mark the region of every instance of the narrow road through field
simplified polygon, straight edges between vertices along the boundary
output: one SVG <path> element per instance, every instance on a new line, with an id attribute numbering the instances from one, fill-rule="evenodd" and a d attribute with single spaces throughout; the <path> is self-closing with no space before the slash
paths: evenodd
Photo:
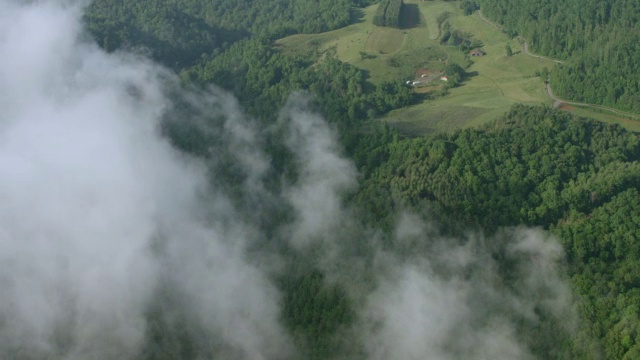
<path id="1" fill-rule="evenodd" d="M 607 111 L 619 115 L 629 117 L 633 119 L 640 120 L 640 115 L 626 112 L 600 105 L 587 103 L 569 101 L 556 97 L 552 92 L 552 91 L 548 78 L 545 82 L 545 87 L 548 97 L 554 100 L 554 108 L 560 107 L 563 103 L 576 106 L 585 107 Z M 528 44 L 525 38 L 521 36 L 518 36 L 522 44 L 525 54 L 537 58 L 555 62 L 562 65 L 565 62 L 563 61 L 542 56 L 534 54 L 529 51 Z M 490 25 L 501 30 L 504 28 L 483 16 L 481 9 L 477 11 L 480 18 Z"/>
<path id="2" fill-rule="evenodd" d="M 562 99 L 556 97 L 552 92 L 548 79 L 545 83 L 545 86 L 547 94 L 554 101 L 554 108 L 558 107 L 564 103 L 566 104 L 583 107 L 587 107 L 607 111 L 619 115 L 629 117 L 635 119 L 640 120 L 640 115 L 621 111 L 616 109 L 604 106 L 594 104 L 577 102 L 569 101 Z"/>
<path id="3" fill-rule="evenodd" d="M 525 38 L 521 36 L 517 36 L 523 47 L 524 52 L 528 55 L 537 58 L 555 62 L 561 64 L 565 62 L 563 61 L 531 53 L 529 50 L 528 45 Z M 503 27 L 497 24 L 486 18 L 483 14 L 481 10 L 478 10 L 477 12 L 480 18 L 487 23 L 492 26 L 503 31 Z"/>
<path id="4" fill-rule="evenodd" d="M 537 58 L 555 62 L 561 64 L 565 63 L 564 62 L 564 61 L 559 60 L 534 54 L 530 52 L 529 51 L 528 44 L 526 40 L 523 36 L 518 36 L 522 44 L 524 52 L 528 55 Z"/>
<path id="5" fill-rule="evenodd" d="M 493 22 L 485 17 L 484 16 L 482 12 L 482 10 L 478 10 L 477 12 L 480 18 L 490 25 L 497 28 L 498 29 L 502 30 L 503 29 L 502 26 L 499 25 Z"/>

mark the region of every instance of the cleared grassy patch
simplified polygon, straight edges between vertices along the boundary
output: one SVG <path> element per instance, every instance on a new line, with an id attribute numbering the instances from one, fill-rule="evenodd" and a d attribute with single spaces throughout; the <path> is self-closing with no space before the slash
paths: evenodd
<path id="1" fill-rule="evenodd" d="M 449 61 L 464 63 L 470 60 L 474 63 L 466 69 L 470 76 L 461 86 L 451 89 L 449 95 L 431 100 L 426 100 L 421 103 L 389 113 L 384 118 L 390 125 L 398 129 L 404 136 L 418 136 L 428 132 L 451 131 L 457 128 L 475 127 L 492 120 L 509 110 L 514 103 L 537 104 L 550 104 L 544 88 L 544 83 L 539 77 L 533 76 L 536 71 L 545 68 L 553 68 L 554 62 L 533 58 L 522 53 L 521 44 L 516 40 L 510 39 L 497 29 L 487 24 L 476 15 L 465 16 L 450 3 L 428 2 L 423 5 L 422 13 L 428 13 L 434 21 L 444 10 L 450 13 L 448 20 L 454 29 L 470 33 L 476 39 L 481 41 L 486 55 L 479 57 L 470 57 L 453 47 L 441 46 L 449 55 Z M 509 43 L 515 55 L 507 58 L 505 47 Z"/>
<path id="2" fill-rule="evenodd" d="M 450 13 L 454 15 L 459 13 L 458 4 L 457 2 L 453 3 L 452 2 L 434 1 L 427 2 L 426 5 L 424 1 L 418 2 L 405 1 L 408 3 L 416 3 L 425 11 L 421 11 L 422 17 L 421 19 L 427 27 L 429 35 L 429 39 L 434 40 L 438 39 L 440 35 L 440 31 L 437 20 L 440 15 L 444 13 Z"/>
<path id="3" fill-rule="evenodd" d="M 371 83 L 378 84 L 385 81 L 405 81 L 410 79 L 418 68 L 427 67 L 437 69 L 442 69 L 447 58 L 447 54 L 437 42 L 429 39 L 429 31 L 423 21 L 411 29 L 398 29 L 373 26 L 372 19 L 378 5 L 374 5 L 364 9 L 364 16 L 363 21 L 341 29 L 321 34 L 297 35 L 278 40 L 277 45 L 282 48 L 285 53 L 296 54 L 325 54 L 333 52 L 341 60 L 352 64 L 368 71 Z M 422 2 L 407 2 L 415 6 L 422 18 L 424 5 Z"/>
<path id="4" fill-rule="evenodd" d="M 386 27 L 377 27 L 372 30 L 371 34 L 368 38 L 365 49 L 367 51 L 376 54 L 391 54 L 397 52 L 401 48 L 406 36 L 406 32 L 399 29 Z"/>
<path id="5" fill-rule="evenodd" d="M 475 118 L 480 115 L 485 114 L 490 110 L 483 108 L 479 108 L 468 106 L 460 106 L 455 104 L 440 104 L 437 106 L 433 106 L 428 109 L 417 107 L 411 107 L 394 111 L 389 114 L 385 119 L 391 126 L 398 129 L 403 136 L 412 136 L 418 134 L 422 135 L 432 133 L 446 131 L 452 131 L 457 128 L 462 128 L 471 119 Z M 428 118 L 430 121 L 414 121 L 418 118 Z"/>
<path id="6" fill-rule="evenodd" d="M 367 41 L 370 36 L 372 31 L 377 27 L 372 24 L 372 19 L 378 6 L 377 4 L 363 9 L 364 16 L 362 21 L 340 29 L 318 34 L 302 34 L 294 35 L 277 40 L 276 45 L 286 54 L 315 54 L 318 56 L 329 51 L 336 51 L 338 57 L 343 61 L 352 63 L 360 58 L 359 52 L 366 50 Z"/>
<path id="7" fill-rule="evenodd" d="M 552 101 L 547 97 L 542 80 L 534 74 L 544 68 L 552 69 L 555 62 L 532 57 L 525 54 L 519 41 L 508 37 L 498 29 L 486 23 L 476 14 L 464 17 L 456 2 L 409 0 L 405 3 L 415 5 L 419 12 L 420 23 L 409 29 L 397 29 L 377 27 L 371 23 L 378 5 L 365 8 L 363 21 L 341 29 L 321 34 L 291 36 L 276 42 L 285 52 L 311 55 L 319 58 L 326 56 L 336 56 L 341 60 L 368 71 L 370 81 L 376 85 L 384 81 L 402 81 L 413 80 L 418 69 L 428 70 L 432 74 L 436 74 L 443 69 L 447 61 L 462 64 L 473 62 L 466 70 L 471 76 L 459 87 L 451 89 L 449 95 L 429 100 L 389 113 L 382 118 L 406 136 L 418 136 L 427 133 L 479 126 L 500 116 L 516 103 L 552 105 Z M 437 18 L 447 12 L 447 20 L 454 29 L 472 34 L 473 38 L 481 41 L 486 55 L 472 58 L 455 47 L 440 45 L 437 38 L 440 34 Z M 572 111 L 579 115 L 619 124 L 631 130 L 640 131 L 640 123 L 588 109 L 579 108 Z M 442 86 L 437 81 L 433 84 L 420 84 L 416 89 L 417 94 L 435 90 Z M 505 48 L 508 43 L 514 54 L 508 57 Z"/>

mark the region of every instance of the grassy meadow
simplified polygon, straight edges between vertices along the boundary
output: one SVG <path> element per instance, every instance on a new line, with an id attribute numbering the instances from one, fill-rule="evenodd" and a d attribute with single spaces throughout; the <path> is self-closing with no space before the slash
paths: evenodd
<path id="1" fill-rule="evenodd" d="M 386 114 L 382 119 L 406 136 L 414 136 L 443 131 L 451 131 L 457 128 L 474 127 L 492 120 L 508 110 L 515 103 L 552 105 L 552 101 L 547 97 L 542 79 L 534 74 L 544 68 L 552 69 L 555 62 L 532 57 L 525 54 L 519 41 L 511 38 L 480 18 L 477 13 L 467 16 L 463 15 L 458 2 L 405 0 L 406 4 L 419 11 L 420 23 L 411 28 L 405 29 L 378 27 L 371 22 L 378 5 L 374 5 L 364 9 L 361 21 L 341 29 L 320 34 L 290 36 L 278 41 L 277 45 L 288 53 L 312 54 L 320 59 L 324 56 L 333 56 L 367 71 L 371 83 L 378 84 L 385 81 L 395 81 L 420 80 L 417 71 L 439 74 L 448 62 L 455 62 L 464 66 L 471 61 L 471 65 L 465 69 L 470 77 L 460 86 L 450 89 L 448 95 L 437 97 L 429 96 L 415 104 Z M 471 57 L 454 46 L 441 45 L 439 40 L 442 35 L 437 19 L 446 12 L 450 28 L 471 34 L 472 39 L 481 41 L 485 56 Z M 583 108 L 565 107 L 570 111 L 607 122 L 618 123 L 632 130 L 640 129 L 639 123 Z M 419 84 L 414 91 L 419 93 L 429 93 L 440 88 L 444 83 L 437 79 L 429 84 Z M 513 55 L 507 56 L 506 45 L 511 47 Z"/>

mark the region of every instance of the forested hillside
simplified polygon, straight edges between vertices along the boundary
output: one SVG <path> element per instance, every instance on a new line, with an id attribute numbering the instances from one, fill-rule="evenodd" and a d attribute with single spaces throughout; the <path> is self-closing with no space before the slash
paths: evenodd
<path id="1" fill-rule="evenodd" d="M 382 136 L 388 142 L 381 144 L 373 139 L 355 154 L 363 172 L 368 174 L 355 200 L 362 208 L 369 210 L 369 219 L 392 221 L 393 214 L 403 208 L 428 209 L 454 220 L 455 227 L 479 225 L 489 233 L 503 226 L 522 224 L 544 227 L 559 235 L 567 254 L 568 272 L 574 290 L 581 300 L 578 305 L 583 318 L 580 333 L 575 339 L 592 339 L 585 345 L 589 354 L 573 353 L 562 358 L 585 359 L 634 359 L 639 355 L 640 313 L 640 244 L 637 230 L 640 222 L 640 138 L 619 128 L 539 107 L 518 106 L 485 129 L 462 131 L 429 139 L 392 140 L 390 135 Z"/>
<path id="2" fill-rule="evenodd" d="M 552 84 L 557 95 L 569 99 L 610 106 L 629 111 L 640 112 L 640 96 L 638 96 L 640 79 L 640 65 L 635 59 L 640 58 L 640 51 L 636 45 L 639 41 L 640 4 L 634 0 L 581 1 L 577 0 L 566 1 L 492 0 L 478 0 L 484 14 L 503 25 L 508 33 L 522 35 L 528 42 L 533 51 L 544 55 L 565 60 L 564 64 L 558 66 L 552 74 Z"/>
<path id="3" fill-rule="evenodd" d="M 327 359 L 378 359 L 389 353 L 371 351 L 371 343 L 384 342 L 379 318 L 368 325 L 370 338 L 355 333 L 362 324 L 363 293 L 373 292 L 379 299 L 385 296 L 372 290 L 394 279 L 378 279 L 372 272 L 380 262 L 380 253 L 410 262 L 423 255 L 436 265 L 430 272 L 444 271 L 435 283 L 451 280 L 462 287 L 477 280 L 484 264 L 491 268 L 487 288 L 470 292 L 471 303 L 486 301 L 493 306 L 474 315 L 472 322 L 453 325 L 442 341 L 447 358 L 474 358 L 473 346 L 453 344 L 460 330 L 473 345 L 480 337 L 464 331 L 502 328 L 503 323 L 515 324 L 508 337 L 523 348 L 521 359 L 633 359 L 640 355 L 640 245 L 637 233 L 640 222 L 640 141 L 638 134 L 551 109 L 518 105 L 488 126 L 426 137 L 402 139 L 385 125 L 372 121 L 377 115 L 412 103 L 414 94 L 402 83 L 369 84 L 366 73 L 329 55 L 286 55 L 272 45 L 275 39 L 288 34 L 331 30 L 357 20 L 357 8 L 369 1 L 326 0 L 124 1 L 93 1 L 84 20 L 100 46 L 109 51 L 142 47 L 180 75 L 182 90 L 204 89 L 213 84 L 230 91 L 249 115 L 244 135 L 250 130 L 261 136 L 258 140 L 247 136 L 240 145 L 231 142 L 226 122 L 239 114 L 201 113 L 188 98 L 179 96 L 162 124 L 162 131 L 175 147 L 202 160 L 215 187 L 228 191 L 230 200 L 262 236 L 249 258 L 259 263 L 278 260 L 282 264 L 272 279 L 281 293 L 279 320 L 290 334 L 299 352 L 282 358 Z M 532 50 L 568 61 L 552 73 L 553 90 L 560 96 L 640 111 L 636 31 L 638 11 L 635 1 L 572 1 L 478 0 L 486 15 L 529 40 Z M 300 116 L 320 112 L 337 132 L 340 145 L 326 144 L 322 125 L 297 130 L 320 140 L 319 149 L 329 148 L 352 161 L 358 172 L 357 185 L 340 187 L 339 226 L 312 235 L 334 245 L 303 251 L 283 240 L 292 230 L 296 209 L 288 203 L 295 196 L 284 191 L 301 179 L 320 182 L 350 172 L 348 166 L 333 172 L 310 168 L 307 150 L 291 140 L 285 125 L 291 122 L 289 95 L 300 91 L 310 98 Z M 566 255 L 559 270 L 574 294 L 578 326 L 570 331 L 563 327 L 563 318 L 545 306 L 547 293 L 532 301 L 532 310 L 523 315 L 515 306 L 504 318 L 494 316 L 502 310 L 501 295 L 504 291 L 525 302 L 521 289 L 529 285 L 515 271 L 520 265 L 508 251 L 518 237 L 503 229 L 516 226 L 539 227 L 558 236 Z M 149 325 L 143 359 L 188 359 L 219 355 L 242 359 L 238 346 L 215 342 L 187 330 L 188 316 L 168 310 L 179 301 L 169 289 L 159 289 L 158 304 L 148 311 Z M 461 271 L 446 262 L 461 254 L 439 257 L 434 238 L 443 239 L 447 247 L 458 246 L 470 231 L 486 238 L 486 248 L 469 250 L 477 258 Z M 407 211 L 434 225 L 423 233 L 409 235 L 413 242 L 399 241 L 398 218 Z M 263 155 L 269 164 L 256 181 L 241 162 L 260 163 Z M 345 256 L 344 263 L 319 260 L 324 252 Z M 262 182 L 253 193 L 242 193 L 242 186 L 251 181 Z M 523 255 L 526 263 L 544 263 L 541 255 Z M 321 159 L 324 166 L 343 162 L 336 156 Z M 448 67 L 447 74 L 463 76 L 465 69 Z M 261 154 L 241 152 L 252 146 L 261 147 Z M 337 275 L 326 269 L 349 269 L 354 272 Z M 422 341 L 409 336 L 398 344 Z M 236 106 L 215 103 L 215 109 Z"/>
<path id="4" fill-rule="evenodd" d="M 207 57 L 218 53 L 234 42 L 252 35 L 273 39 L 296 33 L 312 33 L 326 31 L 345 26 L 351 22 L 354 16 L 351 6 L 367 4 L 367 1 L 341 0 L 337 1 L 323 0 L 318 1 L 312 0 L 295 1 L 291 0 L 264 1 L 246 0 L 238 1 L 234 0 L 214 1 L 191 0 L 187 1 L 168 0 L 156 1 L 151 0 L 129 1 L 106 0 L 92 2 L 87 11 L 86 17 L 89 27 L 99 44 L 110 51 L 123 46 L 129 47 L 144 46 L 151 49 L 153 56 L 167 65 L 178 69 L 192 64 L 202 56 Z"/>
<path id="5" fill-rule="evenodd" d="M 375 88 L 365 82 L 365 72 L 331 58 L 315 68 L 309 67 L 319 59 L 315 56 L 299 57 L 285 56 L 274 48 L 272 42 L 276 38 L 295 33 L 326 31 L 344 26 L 356 20 L 356 6 L 366 5 L 369 1 L 277 1 L 261 2 L 247 1 L 207 2 L 194 0 L 180 3 L 171 1 L 133 2 L 107 1 L 93 2 L 86 15 L 88 26 L 99 43 L 109 51 L 121 48 L 142 47 L 151 51 L 152 56 L 181 73 L 186 82 L 202 85 L 214 83 L 233 92 L 253 114 L 275 114 L 291 91 L 304 90 L 314 93 L 322 105 L 320 109 L 331 118 L 351 121 L 368 118 L 408 104 L 412 101 L 411 91 L 400 83 L 387 83 Z"/>
<path id="6" fill-rule="evenodd" d="M 342 124 L 359 121 L 411 103 L 413 96 L 410 90 L 400 82 L 386 83 L 376 86 L 366 82 L 366 74 L 362 70 L 333 58 L 329 58 L 312 67 L 316 58 L 286 56 L 274 49 L 272 45 L 259 39 L 238 42 L 230 47 L 226 52 L 212 60 L 204 62 L 182 73 L 187 81 L 201 84 L 214 83 L 230 90 L 241 99 L 247 108 L 253 113 L 265 115 L 276 114 L 291 91 L 304 90 L 312 93 L 321 105 L 319 109 L 330 119 L 338 120 Z"/>

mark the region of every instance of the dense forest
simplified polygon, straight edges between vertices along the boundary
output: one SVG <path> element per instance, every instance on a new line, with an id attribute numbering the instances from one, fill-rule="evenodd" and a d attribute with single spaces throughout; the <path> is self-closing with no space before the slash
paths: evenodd
<path id="1" fill-rule="evenodd" d="M 424 138 L 393 140 L 388 136 L 389 142 L 364 144 L 356 155 L 363 173 L 368 174 L 355 201 L 371 212 L 370 219 L 388 219 L 401 208 L 428 208 L 467 224 L 475 224 L 490 232 L 507 225 L 525 224 L 549 229 L 560 237 L 567 254 L 567 275 L 571 277 L 574 291 L 581 297 L 580 310 L 585 317 L 581 337 L 593 339 L 588 345 L 589 354 L 574 353 L 564 358 L 584 358 L 631 359 L 636 357 L 640 348 L 638 340 L 640 307 L 638 270 L 640 251 L 636 229 L 640 220 L 638 209 L 640 202 L 640 140 L 637 134 L 628 133 L 622 129 L 540 107 L 516 106 L 499 120 L 482 129 L 461 131 L 428 139 Z"/>
<path id="2" fill-rule="evenodd" d="M 637 94 L 640 89 L 639 66 L 635 59 L 640 58 L 640 53 L 636 44 L 640 41 L 638 25 L 640 21 L 640 4 L 634 0 L 580 1 L 554 1 L 504 0 L 500 1 L 486 0 L 478 0 L 484 14 L 503 25 L 506 31 L 513 36 L 521 34 L 528 42 L 532 50 L 544 55 L 564 60 L 552 73 L 552 84 L 557 95 L 569 99 L 610 106 L 624 110 L 636 112 L 640 112 L 640 98 Z"/>
<path id="3" fill-rule="evenodd" d="M 376 116 L 412 103 L 414 94 L 401 83 L 370 84 L 364 71 L 330 56 L 283 54 L 272 42 L 285 35 L 329 31 L 358 20 L 358 9 L 374 1 L 332 0 L 95 1 L 88 7 L 84 22 L 100 46 L 110 52 L 123 49 L 146 53 L 180 75 L 182 90 L 219 86 L 236 96 L 263 138 L 260 143 L 273 168 L 265 173 L 260 194 L 243 194 L 237 185 L 249 181 L 226 146 L 224 121 L 218 116 L 195 115 L 194 104 L 180 96 L 164 121 L 161 132 L 179 149 L 201 159 L 239 208 L 251 210 L 258 228 L 270 242 L 255 250 L 283 260 L 285 269 L 272 279 L 282 293 L 280 321 L 291 335 L 302 359 L 367 359 L 369 342 L 354 334 L 362 299 L 356 290 L 369 291 L 378 284 L 370 270 L 334 277 L 318 259 L 321 248 L 304 251 L 279 241 L 283 227 L 295 217 L 281 189 L 308 175 L 294 146 L 286 145 L 285 117 L 281 111 L 293 92 L 308 100 L 304 108 L 322 114 L 337 133 L 342 154 L 355 164 L 358 185 L 342 192 L 341 204 L 349 211 L 350 221 L 323 235 L 340 240 L 336 250 L 347 260 L 330 266 L 346 270 L 358 263 L 369 270 L 378 265 L 373 240 L 392 257 L 411 260 L 422 253 L 444 270 L 443 278 L 458 276 L 431 252 L 437 245 L 418 234 L 410 245 L 397 240 L 397 224 L 400 213 L 409 212 L 436 224 L 424 233 L 456 243 L 472 231 L 487 239 L 487 255 L 480 260 L 502 271 L 492 277 L 491 288 L 520 296 L 518 289 L 525 286 L 516 274 L 524 272 L 508 251 L 517 237 L 505 229 L 520 226 L 539 227 L 558 237 L 566 255 L 560 270 L 575 296 L 578 326 L 572 330 L 563 329 L 564 318 L 545 305 L 544 291 L 529 317 L 514 311 L 505 316 L 516 325 L 514 337 L 530 355 L 542 359 L 633 359 L 640 356 L 640 248 L 637 230 L 640 225 L 640 137 L 623 129 L 547 108 L 517 105 L 500 118 L 482 128 L 404 140 L 385 125 L 371 120 Z M 633 0 L 579 1 L 477 0 L 485 14 L 504 25 L 509 33 L 525 36 L 534 51 L 567 60 L 552 73 L 553 90 L 560 96 L 640 111 L 637 35 L 638 4 Z M 167 311 L 175 300 L 171 291 L 160 289 L 158 305 L 147 312 L 150 326 L 142 359 L 174 359 L 213 358 L 219 353 L 235 359 L 233 351 L 185 330 L 188 317 Z M 473 326 L 490 329 L 496 316 L 489 309 L 486 314 L 475 314 Z M 464 68 L 452 65 L 445 71 L 457 83 L 465 78 Z M 481 265 L 466 267 L 460 278 L 473 283 Z M 473 350 L 462 348 L 450 358 L 473 358 Z M 503 306 L 486 292 L 480 292 L 494 308 Z M 538 262 L 538 255 L 527 255 L 525 261 Z M 209 344 L 205 352 L 198 347 L 199 342 Z M 372 324 L 371 336 L 381 336 Z M 463 3 L 472 12 L 475 3 Z M 447 350 L 455 347 L 445 340 Z"/>
<path id="4" fill-rule="evenodd" d="M 366 5 L 368 0 L 342 0 L 338 1 L 322 0 L 306 0 L 302 1 L 284 0 L 262 2 L 251 0 L 202 1 L 198 0 L 181 1 L 169 0 L 155 1 L 149 0 L 132 2 L 126 1 L 108 0 L 92 2 L 87 11 L 86 16 L 88 27 L 100 45 L 110 51 L 121 47 L 132 48 L 143 46 L 149 50 L 154 58 L 176 69 L 192 65 L 202 57 L 209 57 L 219 53 L 233 43 L 251 36 L 260 36 L 271 40 L 295 33 L 316 33 L 340 28 L 352 22 L 355 15 L 352 9 L 353 5 Z"/>
<path id="5" fill-rule="evenodd" d="M 366 82 L 366 75 L 362 70 L 331 57 L 317 66 L 311 67 L 316 58 L 286 56 L 274 49 L 272 45 L 258 39 L 237 42 L 221 55 L 210 61 L 206 61 L 183 72 L 182 75 L 188 82 L 200 84 L 214 83 L 228 89 L 245 102 L 245 106 L 254 114 L 276 114 L 290 92 L 296 90 L 304 90 L 312 93 L 329 119 L 340 119 L 341 125 L 368 118 L 411 103 L 413 96 L 409 89 L 400 82 L 389 82 L 376 86 Z"/>

